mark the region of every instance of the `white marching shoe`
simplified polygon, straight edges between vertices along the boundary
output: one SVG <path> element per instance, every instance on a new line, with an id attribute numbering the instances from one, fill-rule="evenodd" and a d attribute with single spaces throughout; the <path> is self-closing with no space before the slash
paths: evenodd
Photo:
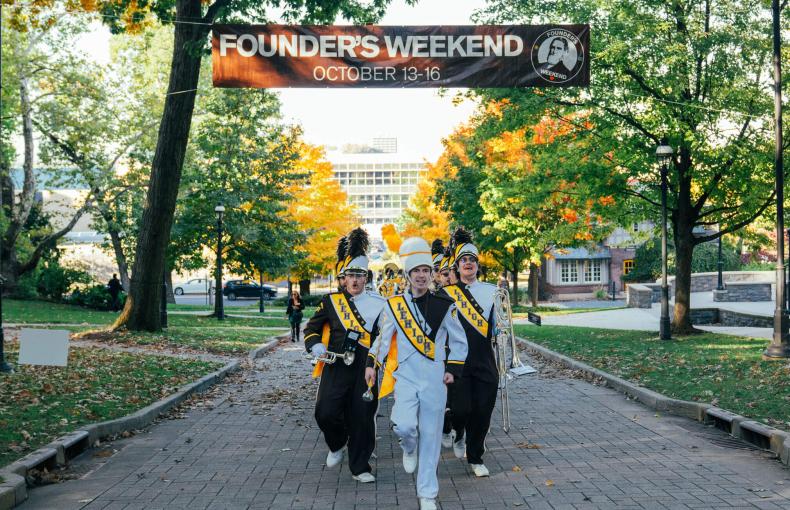
<path id="1" fill-rule="evenodd" d="M 436 500 L 432 498 L 419 498 L 420 510 L 437 510 Z"/>
<path id="2" fill-rule="evenodd" d="M 471 464 L 472 469 L 476 477 L 488 477 L 489 475 L 489 471 L 485 465 L 483 464 Z"/>
<path id="3" fill-rule="evenodd" d="M 403 465 L 405 472 L 411 474 L 416 470 L 418 462 L 418 452 L 416 448 L 413 452 L 409 454 L 404 449 L 403 454 Z"/>
<path id="4" fill-rule="evenodd" d="M 329 469 L 338 465 L 342 462 L 344 455 L 344 449 L 342 448 L 335 452 L 330 451 L 327 455 L 326 461 L 326 465 Z"/>
<path id="5" fill-rule="evenodd" d="M 368 483 L 375 482 L 375 476 L 371 474 L 373 473 L 368 472 L 364 472 L 358 475 L 352 475 L 352 478 L 357 481 L 361 483 Z"/>
<path id="6" fill-rule="evenodd" d="M 453 451 L 456 458 L 460 459 L 464 458 L 466 451 L 466 447 L 465 440 L 463 437 L 462 439 L 453 443 Z"/>
<path id="7" fill-rule="evenodd" d="M 449 448 L 453 446 L 454 441 L 456 434 L 454 430 L 450 430 L 452 431 L 449 433 L 443 433 L 442 436 L 442 446 L 445 448 Z"/>

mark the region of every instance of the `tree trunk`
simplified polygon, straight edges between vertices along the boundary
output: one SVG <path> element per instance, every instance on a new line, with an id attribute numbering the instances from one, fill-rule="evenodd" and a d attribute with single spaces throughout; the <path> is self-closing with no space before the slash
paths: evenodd
<path id="1" fill-rule="evenodd" d="M 675 281 L 675 300 L 672 332 L 678 334 L 687 334 L 696 332 L 692 325 L 690 312 L 691 308 L 690 297 L 691 289 L 692 260 L 694 245 L 693 229 L 697 219 L 691 200 L 691 179 L 690 175 L 691 161 L 689 151 L 681 146 L 679 161 L 675 164 L 677 188 L 677 199 L 676 209 L 671 218 L 670 223 L 673 228 L 673 237 L 675 241 L 675 260 L 676 264 Z"/>
<path id="2" fill-rule="evenodd" d="M 690 315 L 691 307 L 690 299 L 691 289 L 692 262 L 693 250 L 694 246 L 693 242 L 693 238 L 690 233 L 685 235 L 681 234 L 675 236 L 676 242 L 675 250 L 676 258 L 675 291 L 675 296 L 674 315 L 672 327 L 673 332 L 679 334 L 689 334 L 695 331 L 692 324 Z"/>
<path id="3" fill-rule="evenodd" d="M 108 233 L 109 233 L 113 250 L 118 268 L 118 272 L 124 291 L 128 293 L 130 289 L 130 283 L 128 271 L 128 264 L 124 253 L 123 252 L 120 235 L 116 230 L 111 228 Z"/>
<path id="4" fill-rule="evenodd" d="M 306 296 L 310 295 L 310 288 L 311 280 L 309 279 L 303 279 L 299 281 L 299 291 L 301 296 Z"/>
<path id="5" fill-rule="evenodd" d="M 539 296 L 538 287 L 539 282 L 538 273 L 538 265 L 534 263 L 530 263 L 529 270 L 529 291 L 531 302 L 532 307 L 538 307 Z"/>
<path id="6" fill-rule="evenodd" d="M 166 279 L 167 295 L 167 303 L 172 304 L 176 304 L 175 297 L 173 289 L 173 284 L 172 271 L 167 271 L 165 281 Z"/>
<path id="7" fill-rule="evenodd" d="M 123 311 L 113 327 L 125 326 L 131 330 L 157 331 L 161 328 L 159 312 L 161 276 L 165 265 L 165 253 L 169 238 L 195 101 L 195 92 L 198 82 L 201 59 L 201 49 L 208 29 L 203 25 L 186 23 L 176 23 L 174 29 L 174 45 L 168 91 L 159 132 L 134 260 L 130 293 Z M 178 0 L 176 4 L 176 15 L 179 20 L 201 19 L 201 0 Z"/>

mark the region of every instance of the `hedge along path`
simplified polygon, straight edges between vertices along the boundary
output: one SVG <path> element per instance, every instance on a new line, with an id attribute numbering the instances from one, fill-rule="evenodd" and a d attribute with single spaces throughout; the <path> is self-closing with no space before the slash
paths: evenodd
<path id="1" fill-rule="evenodd" d="M 225 363 L 178 357 L 116 351 L 107 349 L 72 347 L 69 353 L 69 365 L 65 367 L 31 366 L 17 366 L 15 374 L 0 374 L 0 465 L 4 465 L 85 424 L 120 418 L 175 392 L 178 388 L 222 367 Z M 7 356 L 10 363 L 15 363 L 18 355 L 18 342 L 14 338 L 8 344 Z"/>

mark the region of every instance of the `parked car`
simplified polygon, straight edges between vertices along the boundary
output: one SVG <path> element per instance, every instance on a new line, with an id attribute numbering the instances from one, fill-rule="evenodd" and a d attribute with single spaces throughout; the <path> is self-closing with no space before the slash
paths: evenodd
<path id="1" fill-rule="evenodd" d="M 174 285 L 173 291 L 175 295 L 182 295 L 192 293 L 206 293 L 209 286 L 208 280 L 204 278 L 195 278 Z"/>
<path id="2" fill-rule="evenodd" d="M 252 280 L 229 280 L 223 287 L 223 295 L 232 301 L 242 297 L 259 298 L 261 293 L 261 286 L 256 282 Z M 271 285 L 263 284 L 263 291 L 264 299 L 270 300 L 275 298 L 277 293 L 277 288 Z"/>

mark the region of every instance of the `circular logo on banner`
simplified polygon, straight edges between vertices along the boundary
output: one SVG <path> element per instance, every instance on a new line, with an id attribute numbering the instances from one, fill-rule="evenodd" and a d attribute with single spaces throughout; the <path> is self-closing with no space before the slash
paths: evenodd
<path id="1" fill-rule="evenodd" d="M 584 61 L 584 49 L 578 37 L 570 31 L 563 29 L 550 29 L 540 35 L 533 44 L 531 58 L 532 64 L 537 74 L 544 80 L 551 83 L 564 83 L 575 77 L 581 69 Z"/>

